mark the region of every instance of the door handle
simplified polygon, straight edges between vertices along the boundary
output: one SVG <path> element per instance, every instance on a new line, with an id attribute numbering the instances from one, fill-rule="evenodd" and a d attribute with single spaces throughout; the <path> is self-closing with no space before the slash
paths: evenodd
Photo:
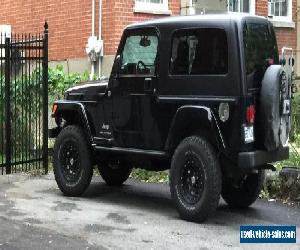
<path id="1" fill-rule="evenodd" d="M 152 93 L 153 91 L 153 85 L 152 78 L 145 78 L 144 83 L 144 91 L 147 93 Z"/>

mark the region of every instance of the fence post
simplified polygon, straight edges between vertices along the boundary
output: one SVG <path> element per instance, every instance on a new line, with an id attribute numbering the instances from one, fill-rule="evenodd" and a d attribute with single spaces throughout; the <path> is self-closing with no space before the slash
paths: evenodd
<path id="1" fill-rule="evenodd" d="M 5 138 L 6 136 L 5 145 L 5 156 L 6 174 L 11 174 L 11 92 L 10 88 L 11 80 L 11 67 L 10 42 L 10 38 L 5 38 Z"/>
<path id="2" fill-rule="evenodd" d="M 46 175 L 48 172 L 48 24 L 46 20 L 44 27 L 43 51 L 43 167 Z"/>

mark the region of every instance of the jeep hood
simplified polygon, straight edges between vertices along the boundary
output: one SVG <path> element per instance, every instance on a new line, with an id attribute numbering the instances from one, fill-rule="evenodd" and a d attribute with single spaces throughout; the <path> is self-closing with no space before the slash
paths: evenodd
<path id="1" fill-rule="evenodd" d="M 93 100 L 99 96 L 105 93 L 108 85 L 108 80 L 98 80 L 100 81 L 87 82 L 81 85 L 76 86 L 68 89 L 65 94 L 65 98 L 68 100 L 77 100 L 88 101 Z"/>

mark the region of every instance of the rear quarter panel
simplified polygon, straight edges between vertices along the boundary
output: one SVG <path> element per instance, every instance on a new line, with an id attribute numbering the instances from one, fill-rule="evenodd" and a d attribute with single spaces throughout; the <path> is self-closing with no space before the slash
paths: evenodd
<path id="1" fill-rule="evenodd" d="M 178 29 L 192 28 L 220 28 L 225 30 L 227 35 L 228 51 L 228 73 L 223 75 L 178 75 L 174 76 L 169 73 L 169 65 L 170 65 L 172 37 L 175 30 L 169 30 L 167 26 L 160 27 L 161 39 L 162 43 L 168 44 L 168 46 L 160 46 L 159 57 L 159 65 L 158 69 L 159 79 L 158 91 L 159 103 L 161 110 L 160 116 L 166 124 L 161 126 L 170 128 L 172 119 L 176 113 L 177 109 L 184 105 L 195 105 L 206 106 L 212 109 L 220 125 L 221 131 L 228 149 L 228 154 L 234 156 L 240 150 L 241 142 L 241 131 L 242 109 L 243 105 L 242 100 L 243 91 L 242 86 L 242 76 L 239 39 L 238 34 L 238 28 L 235 22 L 229 22 L 223 24 L 210 22 L 210 23 L 189 24 L 189 23 L 182 24 Z M 230 115 L 227 122 L 220 122 L 218 113 L 219 105 L 223 102 L 229 103 L 230 109 Z M 201 127 L 201 120 L 198 125 Z"/>

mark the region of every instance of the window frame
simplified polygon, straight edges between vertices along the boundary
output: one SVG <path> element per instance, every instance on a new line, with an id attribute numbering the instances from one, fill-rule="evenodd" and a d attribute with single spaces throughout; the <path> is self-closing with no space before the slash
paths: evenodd
<path id="1" fill-rule="evenodd" d="M 276 16 L 271 14 L 271 4 L 270 0 L 268 0 L 268 16 L 271 21 L 283 22 L 287 22 L 291 23 L 293 22 L 292 17 L 293 13 L 293 5 L 292 0 L 286 0 L 287 5 L 288 3 L 287 10 L 287 15 L 285 16 Z"/>
<path id="2" fill-rule="evenodd" d="M 142 2 L 139 0 L 135 0 L 134 8 L 134 12 L 148 13 L 155 14 L 167 14 L 171 15 L 172 14 L 170 10 L 169 9 L 169 1 L 167 0 L 161 0 L 164 2 L 162 3 L 154 3 Z"/>
<path id="3" fill-rule="evenodd" d="M 253 85 L 248 85 L 248 76 L 252 74 L 253 74 L 253 70 L 250 74 L 247 70 L 248 70 L 247 68 L 249 64 L 247 56 L 247 52 L 245 47 L 244 38 L 245 40 L 244 31 L 245 25 L 249 25 L 253 24 L 251 21 L 246 20 L 242 23 L 241 27 L 242 37 L 243 42 L 242 49 L 242 53 L 243 57 L 242 62 L 244 70 L 246 77 L 247 87 L 249 88 L 253 88 Z M 276 58 L 274 57 L 273 59 L 275 64 L 279 64 L 279 48 L 277 43 L 275 30 L 272 27 L 271 29 L 271 33 L 273 34 L 268 34 L 272 36 L 271 39 L 274 39 L 276 47 L 274 50 L 274 56 L 276 56 Z M 270 25 L 264 22 L 259 22 L 261 23 L 254 22 L 254 25 L 255 24 L 266 25 Z M 269 40 L 268 42 L 270 42 Z M 252 54 L 252 51 L 251 52 Z"/>
<path id="4" fill-rule="evenodd" d="M 249 6 L 249 12 L 242 12 L 240 11 L 241 5 L 240 6 L 241 0 L 237 0 L 239 3 L 239 11 L 235 12 L 236 11 L 230 11 L 229 1 L 231 0 L 227 0 L 227 9 L 229 13 L 248 13 L 252 15 L 255 15 L 256 13 L 256 1 L 254 0 L 248 0 L 250 1 Z"/>
<path id="5" fill-rule="evenodd" d="M 218 26 L 203 26 L 201 27 L 197 27 L 185 28 L 177 29 L 172 32 L 171 38 L 171 42 L 170 53 L 168 61 L 168 74 L 169 78 L 186 77 L 184 78 L 190 77 L 188 78 L 207 77 L 225 77 L 229 75 L 229 60 L 230 62 L 229 55 L 229 40 L 228 33 L 226 27 Z M 219 29 L 224 31 L 226 36 L 227 44 L 227 71 L 226 73 L 218 74 L 173 74 L 171 69 L 172 64 L 171 61 L 173 49 L 174 42 L 174 38 L 176 34 L 176 33 L 186 31 L 186 32 L 192 30 L 198 30 L 201 29 Z"/>
<path id="6" fill-rule="evenodd" d="M 138 34 L 141 32 L 145 31 L 149 31 L 149 33 L 153 32 L 153 36 L 154 35 L 157 37 L 158 41 L 156 58 L 154 66 L 155 66 L 155 70 L 153 74 L 125 74 L 119 73 L 119 77 L 125 78 L 136 77 L 150 77 L 152 78 L 157 76 L 158 65 L 158 61 L 160 49 L 160 34 L 157 28 L 153 26 L 148 26 L 150 27 L 134 28 L 128 28 L 124 33 L 123 37 L 122 37 L 120 45 L 118 49 L 117 56 L 120 56 L 121 63 L 120 64 L 120 68 L 116 71 L 120 72 L 121 70 L 122 63 L 123 59 L 123 52 L 126 44 L 127 38 L 133 35 Z"/>

